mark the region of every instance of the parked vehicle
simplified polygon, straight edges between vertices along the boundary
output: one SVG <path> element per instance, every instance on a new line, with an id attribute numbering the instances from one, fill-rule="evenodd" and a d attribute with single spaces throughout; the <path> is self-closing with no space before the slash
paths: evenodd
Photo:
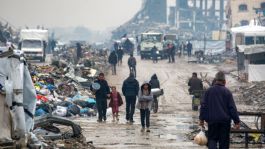
<path id="1" fill-rule="evenodd" d="M 151 54 L 152 54 L 151 50 L 155 45 L 158 50 L 157 56 L 161 58 L 161 59 L 166 57 L 166 53 L 163 48 L 163 35 L 162 33 L 150 32 L 146 32 L 141 34 L 140 51 L 141 59 L 146 58 L 151 58 Z"/>
<path id="2" fill-rule="evenodd" d="M 42 62 L 46 61 L 45 60 L 46 54 L 46 48 L 48 44 L 48 30 L 36 29 L 22 29 L 20 33 L 20 49 L 23 51 L 26 58 L 27 59 L 39 60 Z"/>

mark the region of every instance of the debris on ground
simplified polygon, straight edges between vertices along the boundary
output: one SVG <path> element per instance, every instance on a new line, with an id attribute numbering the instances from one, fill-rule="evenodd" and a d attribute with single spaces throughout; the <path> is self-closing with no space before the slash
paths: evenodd
<path id="1" fill-rule="evenodd" d="M 265 109 L 265 91 L 264 93 L 265 87 L 265 81 L 261 81 L 263 82 L 255 82 L 249 83 L 245 86 L 240 87 L 238 91 L 239 96 L 240 100 L 241 100 L 247 105 L 251 105 L 249 106 L 255 107 L 256 112 L 263 112 Z M 254 112 L 253 110 L 255 109 L 252 109 L 253 113 Z"/>

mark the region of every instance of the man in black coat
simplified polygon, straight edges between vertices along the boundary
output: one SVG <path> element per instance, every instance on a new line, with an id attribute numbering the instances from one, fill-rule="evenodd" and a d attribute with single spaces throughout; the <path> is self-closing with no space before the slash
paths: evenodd
<path id="1" fill-rule="evenodd" d="M 171 57 L 172 63 L 175 63 L 175 57 L 176 51 L 176 47 L 173 43 L 170 51 L 170 55 L 169 56 Z"/>
<path id="2" fill-rule="evenodd" d="M 151 50 L 152 57 L 153 63 L 157 63 L 158 61 L 158 53 L 157 55 L 158 50 L 156 46 L 154 46 Z"/>
<path id="3" fill-rule="evenodd" d="M 128 64 L 130 72 L 130 73 L 133 72 L 134 72 L 134 77 L 136 77 L 136 59 L 133 55 L 133 53 L 131 53 L 129 59 L 128 60 Z"/>
<path id="4" fill-rule="evenodd" d="M 119 48 L 117 51 L 118 61 L 118 65 L 121 65 L 122 63 L 122 61 L 124 53 L 123 49 L 120 47 Z"/>
<path id="5" fill-rule="evenodd" d="M 197 77 L 197 73 L 193 72 L 195 73 L 192 73 L 192 78 L 189 80 L 188 85 L 189 87 L 190 85 L 189 92 L 191 95 L 192 93 L 193 95 L 194 91 L 199 91 L 203 90 L 203 85 L 201 80 Z"/>
<path id="6" fill-rule="evenodd" d="M 218 72 L 215 77 L 216 82 L 215 82 L 214 86 L 210 87 L 205 93 L 203 101 L 201 103 L 200 115 L 199 117 L 201 126 L 204 126 L 204 122 L 205 120 L 208 124 L 208 147 L 209 149 L 213 149 L 217 148 L 217 143 L 219 143 L 219 148 L 222 149 L 227 149 L 229 148 L 230 136 L 231 120 L 233 120 L 235 124 L 235 128 L 238 129 L 240 128 L 240 121 L 236 106 L 233 97 L 232 93 L 225 87 L 226 82 L 225 78 L 225 74 L 222 72 Z"/>
<path id="7" fill-rule="evenodd" d="M 156 74 L 154 74 L 151 78 L 151 79 L 149 83 L 150 84 L 152 89 L 155 88 L 160 88 L 160 83 L 158 79 Z"/>
<path id="8" fill-rule="evenodd" d="M 191 43 L 190 42 L 189 40 L 187 46 L 188 57 L 191 57 L 192 49 L 193 47 Z"/>
<path id="9" fill-rule="evenodd" d="M 135 111 L 136 97 L 138 95 L 139 89 L 139 83 L 135 78 L 133 73 L 130 73 L 130 76 L 123 82 L 122 91 L 125 97 L 126 101 L 126 118 L 127 122 L 133 123 L 133 116 Z"/>
<path id="10" fill-rule="evenodd" d="M 104 77 L 104 74 L 102 73 L 100 73 L 98 79 L 94 82 L 97 83 L 100 85 L 100 89 L 96 91 L 95 92 L 96 100 L 96 104 L 98 112 L 98 122 L 102 122 L 102 118 L 105 122 L 106 120 L 107 103 L 107 98 L 111 97 L 110 96 L 110 89 L 108 84 Z M 91 85 L 91 89 L 93 92 L 93 89 Z"/>
<path id="11" fill-rule="evenodd" d="M 118 62 L 118 59 L 116 51 L 112 51 L 109 56 L 109 59 L 108 60 L 112 67 L 112 74 L 115 75 L 116 75 L 116 66 Z"/>

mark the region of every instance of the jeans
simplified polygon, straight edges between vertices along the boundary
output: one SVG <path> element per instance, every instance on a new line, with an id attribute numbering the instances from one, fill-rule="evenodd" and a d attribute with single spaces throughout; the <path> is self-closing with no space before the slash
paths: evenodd
<path id="1" fill-rule="evenodd" d="M 209 128 L 208 133 L 208 148 L 211 149 L 217 149 L 217 143 L 219 143 L 219 149 L 229 149 L 230 135 L 230 130 L 231 124 L 227 122 L 228 123 L 217 123 L 209 124 L 208 127 Z"/>
<path id="2" fill-rule="evenodd" d="M 133 116 L 135 111 L 136 97 L 137 96 L 127 96 L 125 97 L 126 99 L 126 120 L 129 121 L 133 121 Z"/>
<path id="3" fill-rule="evenodd" d="M 100 120 L 103 120 L 101 119 L 106 120 L 106 116 L 107 106 L 107 99 L 99 98 L 101 99 L 96 99 L 96 104 L 98 112 L 98 120 L 102 121 Z"/>
<path id="4" fill-rule="evenodd" d="M 116 75 L 116 64 L 112 64 L 112 74 Z"/>
<path id="5" fill-rule="evenodd" d="M 144 129 L 146 125 L 147 128 L 151 127 L 150 126 L 150 110 L 148 109 L 140 109 L 141 124 Z"/>

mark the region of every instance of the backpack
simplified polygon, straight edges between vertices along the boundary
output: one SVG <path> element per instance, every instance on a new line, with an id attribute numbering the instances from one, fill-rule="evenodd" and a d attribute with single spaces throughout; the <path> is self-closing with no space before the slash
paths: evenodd
<path id="1" fill-rule="evenodd" d="M 135 66 L 136 64 L 136 59 L 133 57 L 132 56 L 129 60 L 129 65 L 131 66 Z"/>

